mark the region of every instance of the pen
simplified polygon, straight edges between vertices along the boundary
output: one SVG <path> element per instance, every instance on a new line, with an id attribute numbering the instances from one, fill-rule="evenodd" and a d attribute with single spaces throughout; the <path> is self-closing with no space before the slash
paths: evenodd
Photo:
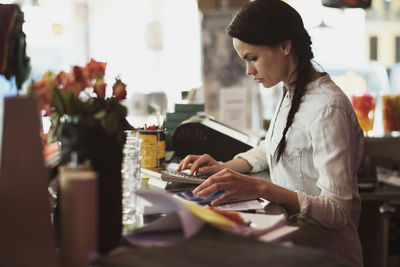
<path id="1" fill-rule="evenodd" d="M 239 212 L 250 213 L 256 213 L 256 210 L 254 209 L 248 209 L 250 210 L 245 210 Z"/>

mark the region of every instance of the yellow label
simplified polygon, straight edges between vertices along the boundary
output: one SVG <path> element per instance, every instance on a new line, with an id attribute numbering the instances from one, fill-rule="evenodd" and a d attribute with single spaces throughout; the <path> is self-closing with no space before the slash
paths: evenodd
<path id="1" fill-rule="evenodd" d="M 144 168 L 156 168 L 157 164 L 157 153 L 158 155 L 157 148 L 157 136 L 155 135 L 144 135 L 144 134 L 139 136 L 142 141 L 141 154 L 142 158 L 141 167 Z"/>
<path id="2" fill-rule="evenodd" d="M 158 158 L 165 158 L 166 144 L 166 142 L 164 141 L 159 141 L 158 144 Z"/>
<path id="3" fill-rule="evenodd" d="M 140 135 L 140 139 L 142 140 L 142 147 L 145 146 L 153 146 L 157 144 L 157 136 L 155 135 L 146 135 L 142 134 L 144 135 Z"/>

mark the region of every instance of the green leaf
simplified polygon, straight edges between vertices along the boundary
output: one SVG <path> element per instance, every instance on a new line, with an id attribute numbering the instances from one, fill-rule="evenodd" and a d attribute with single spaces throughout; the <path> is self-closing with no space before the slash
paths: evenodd
<path id="1" fill-rule="evenodd" d="M 60 127 L 60 116 L 56 113 L 52 113 L 50 116 L 51 126 L 49 132 L 48 142 L 51 143 L 57 141 L 59 135 Z"/>
<path id="2" fill-rule="evenodd" d="M 62 90 L 64 91 L 60 91 L 63 100 L 64 106 L 64 110 L 65 114 L 76 115 L 80 115 L 82 110 L 81 105 L 82 102 L 78 99 L 77 99 L 72 91 L 66 90 Z"/>
<path id="3" fill-rule="evenodd" d="M 64 105 L 65 106 L 63 98 L 60 91 L 57 87 L 55 87 L 53 88 L 52 105 L 54 109 L 54 112 L 59 113 L 57 114 L 61 115 L 65 113 Z"/>

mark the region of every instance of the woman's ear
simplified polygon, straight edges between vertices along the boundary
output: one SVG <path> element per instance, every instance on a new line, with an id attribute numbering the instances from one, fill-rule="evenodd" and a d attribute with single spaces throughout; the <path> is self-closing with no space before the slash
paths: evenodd
<path id="1" fill-rule="evenodd" d="M 292 43 L 292 41 L 290 40 L 286 40 L 282 42 L 281 41 L 280 46 L 281 50 L 284 55 L 289 55 L 291 51 Z"/>

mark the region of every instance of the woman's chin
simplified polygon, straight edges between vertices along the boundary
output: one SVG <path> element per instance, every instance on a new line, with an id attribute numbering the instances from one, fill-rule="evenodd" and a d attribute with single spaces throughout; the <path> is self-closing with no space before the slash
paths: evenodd
<path id="1" fill-rule="evenodd" d="M 260 82 L 261 85 L 266 88 L 269 88 L 273 86 L 273 84 L 268 82 Z"/>
<path id="2" fill-rule="evenodd" d="M 275 86 L 280 82 L 269 82 L 264 81 L 260 82 L 261 85 L 266 88 L 270 88 Z"/>

